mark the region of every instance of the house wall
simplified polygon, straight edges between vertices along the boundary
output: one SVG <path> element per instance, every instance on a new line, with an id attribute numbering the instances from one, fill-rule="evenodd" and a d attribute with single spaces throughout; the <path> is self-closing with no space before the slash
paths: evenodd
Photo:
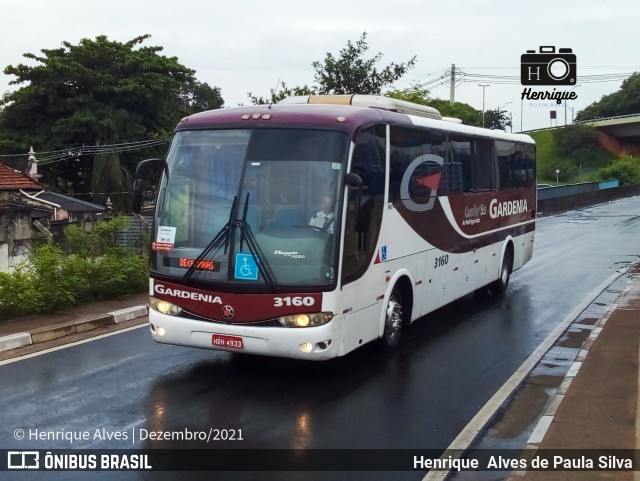
<path id="1" fill-rule="evenodd" d="M 0 215 L 0 272 L 11 273 L 19 264 L 27 259 L 28 246 L 30 245 L 32 236 L 32 228 L 29 215 L 25 212 L 7 212 Z"/>
<path id="2" fill-rule="evenodd" d="M 0 272 L 9 273 L 9 266 L 8 245 L 5 243 L 0 243 Z"/>
<path id="3" fill-rule="evenodd" d="M 13 218 L 14 230 L 14 240 L 20 240 L 31 239 L 32 235 L 31 221 L 29 216 L 21 213 L 17 213 Z"/>

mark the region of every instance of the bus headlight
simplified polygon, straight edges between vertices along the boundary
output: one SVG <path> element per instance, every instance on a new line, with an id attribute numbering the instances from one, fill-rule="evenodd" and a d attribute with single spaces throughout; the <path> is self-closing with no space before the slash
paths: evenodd
<path id="1" fill-rule="evenodd" d="M 183 309 L 171 303 L 163 300 L 158 299 L 154 297 L 149 297 L 149 304 L 151 308 L 163 314 L 175 316 L 179 314 Z"/>
<path id="2" fill-rule="evenodd" d="M 333 317 L 333 313 L 329 312 L 322 312 L 320 313 L 307 313 L 283 316 L 278 319 L 281 324 L 286 327 L 291 327 L 298 328 L 319 326 L 328 323 Z"/>

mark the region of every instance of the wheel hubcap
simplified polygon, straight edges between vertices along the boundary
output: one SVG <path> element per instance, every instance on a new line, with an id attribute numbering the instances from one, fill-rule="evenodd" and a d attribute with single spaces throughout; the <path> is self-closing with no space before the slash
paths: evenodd
<path id="1" fill-rule="evenodd" d="M 508 267 L 506 263 L 503 265 L 502 274 L 502 282 L 506 284 L 506 281 L 507 283 L 509 273 L 508 272 Z"/>
<path id="2" fill-rule="evenodd" d="M 392 296 L 389 301 L 389 302 L 386 314 L 386 334 L 387 338 L 391 340 L 397 336 L 401 328 L 403 311 L 401 304 L 397 300 L 395 296 Z"/>

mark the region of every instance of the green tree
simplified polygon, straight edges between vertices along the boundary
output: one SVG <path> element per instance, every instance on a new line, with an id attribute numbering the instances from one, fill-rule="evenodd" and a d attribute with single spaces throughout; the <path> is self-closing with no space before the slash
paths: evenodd
<path id="1" fill-rule="evenodd" d="M 399 79 L 410 69 L 414 67 L 416 60 L 416 56 L 403 63 L 392 63 L 380 69 L 377 65 L 384 54 L 379 53 L 370 58 L 364 58 L 369 48 L 366 40 L 367 34 L 365 31 L 356 42 L 347 41 L 346 47 L 340 50 L 338 58 L 328 51 L 323 61 L 314 61 L 311 65 L 315 71 L 314 80 L 318 84 L 310 87 L 306 85 L 290 88 L 283 82 L 279 82 L 275 89 L 271 89 L 268 97 L 261 97 L 249 92 L 248 97 L 253 104 L 261 104 L 276 103 L 281 100 L 292 95 L 337 94 L 370 94 L 379 95 L 383 89 Z"/>
<path id="2" fill-rule="evenodd" d="M 179 96 L 180 105 L 184 107 L 184 114 L 187 115 L 203 111 L 217 109 L 223 107 L 224 103 L 221 95 L 221 91 L 219 87 L 212 87 L 207 83 L 202 83 L 192 78 L 181 90 Z"/>
<path id="3" fill-rule="evenodd" d="M 280 81 L 276 88 L 270 89 L 269 97 L 263 97 L 255 96 L 252 92 L 248 92 L 247 94 L 252 104 L 257 105 L 262 105 L 274 103 L 277 103 L 285 98 L 292 96 L 305 95 L 312 95 L 317 94 L 315 90 L 307 86 L 288 88 L 284 82 Z"/>
<path id="4" fill-rule="evenodd" d="M 22 87 L 4 96 L 0 104 L 0 145 L 25 153 L 32 144 L 37 151 L 68 150 L 68 154 L 49 168 L 43 163 L 41 168 L 45 182 L 54 183 L 62 192 L 85 192 L 90 189 L 93 157 L 80 154 L 73 146 L 119 143 L 147 138 L 167 138 L 179 119 L 188 113 L 201 108 L 217 108 L 223 104 L 218 90 L 195 80 L 194 71 L 179 63 L 177 58 L 160 55 L 163 47 L 142 45 L 151 36 L 143 35 L 123 43 L 109 40 L 106 36 L 99 36 L 94 39 L 83 39 L 76 45 L 64 41 L 61 48 L 41 50 L 41 55 L 23 54 L 36 65 L 6 66 L 4 73 L 17 77 L 11 83 Z M 128 171 L 132 171 L 141 154 L 121 155 L 121 163 Z"/>
<path id="5" fill-rule="evenodd" d="M 118 154 L 114 152 L 96 154 L 92 171 L 91 184 L 94 202 L 101 204 L 105 204 L 108 197 L 111 201 L 116 211 L 126 211 L 130 203 L 130 199 L 128 195 L 122 195 L 130 192 L 132 183 L 132 177 L 121 164 Z"/>
<path id="6" fill-rule="evenodd" d="M 511 118 L 507 114 L 509 112 L 497 109 L 493 110 L 486 110 L 484 114 L 484 127 L 490 129 L 505 130 L 512 125 Z"/>
<path id="7" fill-rule="evenodd" d="M 482 126 L 482 116 L 480 112 L 469 105 L 465 103 L 457 102 L 452 103 L 446 100 L 438 99 L 434 99 L 430 97 L 430 92 L 423 83 L 414 82 L 408 88 L 402 89 L 394 89 L 386 91 L 383 95 L 393 98 L 436 108 L 443 116 L 457 118 L 461 120 L 464 124 L 478 126 Z"/>
<path id="8" fill-rule="evenodd" d="M 482 115 L 481 111 L 477 110 L 468 104 L 460 102 L 454 102 L 453 105 L 450 101 L 441 99 L 434 99 L 431 105 L 439 110 L 443 116 L 451 117 L 460 119 L 464 124 L 482 127 Z"/>
<path id="9" fill-rule="evenodd" d="M 580 121 L 606 117 L 630 114 L 634 114 L 640 112 L 640 73 L 636 72 L 624 81 L 619 91 L 604 96 L 598 101 L 594 102 L 576 115 L 576 120 Z"/>
<path id="10" fill-rule="evenodd" d="M 384 95 L 388 97 L 423 105 L 431 106 L 433 100 L 430 95 L 430 91 L 426 87 L 424 83 L 418 82 L 412 82 L 408 88 L 400 89 L 395 88 L 385 91 Z"/>
<path id="11" fill-rule="evenodd" d="M 324 61 L 314 61 L 312 65 L 316 72 L 315 79 L 319 86 L 317 90 L 321 94 L 372 94 L 379 95 L 384 87 L 388 86 L 402 77 L 409 69 L 413 68 L 417 60 L 415 56 L 403 63 L 391 63 L 385 67 L 380 69 L 376 67 L 384 54 L 378 53 L 369 59 L 363 58 L 369 49 L 366 41 L 367 33 L 363 32 L 360 38 L 354 43 L 348 41 L 346 47 L 340 50 L 339 58 L 327 52 Z"/>
<path id="12" fill-rule="evenodd" d="M 569 158 L 577 164 L 589 167 L 597 163 L 599 156 L 599 148 L 596 128 L 591 125 L 585 124 L 574 124 L 553 130 L 553 137 L 556 153 Z"/>

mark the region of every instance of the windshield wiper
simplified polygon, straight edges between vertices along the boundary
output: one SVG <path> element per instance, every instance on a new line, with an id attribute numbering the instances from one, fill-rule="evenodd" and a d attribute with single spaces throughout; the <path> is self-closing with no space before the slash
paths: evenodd
<path id="1" fill-rule="evenodd" d="M 182 281 L 185 284 L 197 269 L 200 263 L 211 251 L 217 249 L 225 241 L 225 253 L 227 246 L 226 242 L 228 241 L 230 231 L 236 226 L 234 221 L 237 216 L 237 209 L 238 205 L 237 196 L 235 196 L 233 202 L 228 222 L 226 223 L 194 260 L 193 264 L 188 269 L 183 276 Z"/>
<path id="2" fill-rule="evenodd" d="M 240 247 L 242 251 L 243 242 L 246 242 L 248 248 L 260 272 L 261 272 L 266 283 L 271 290 L 275 292 L 279 290 L 279 287 L 274 274 L 252 231 L 250 226 L 246 221 L 249 199 L 249 193 L 247 193 L 243 213 L 242 219 L 237 221 L 237 224 L 240 229 L 241 239 Z"/>
<path id="3" fill-rule="evenodd" d="M 275 276 L 251 229 L 250 225 L 246 221 L 248 209 L 249 193 L 247 193 L 242 219 L 237 220 L 238 200 L 235 195 L 228 222 L 226 223 L 194 260 L 193 264 L 188 269 L 183 276 L 182 281 L 185 285 L 190 278 L 197 269 L 201 261 L 210 253 L 225 243 L 225 253 L 229 244 L 233 245 L 234 239 L 234 235 L 236 228 L 240 228 L 240 249 L 242 250 L 243 243 L 246 243 L 252 257 L 269 288 L 275 292 L 279 289 Z M 231 272 L 232 262 L 229 266 Z"/>

